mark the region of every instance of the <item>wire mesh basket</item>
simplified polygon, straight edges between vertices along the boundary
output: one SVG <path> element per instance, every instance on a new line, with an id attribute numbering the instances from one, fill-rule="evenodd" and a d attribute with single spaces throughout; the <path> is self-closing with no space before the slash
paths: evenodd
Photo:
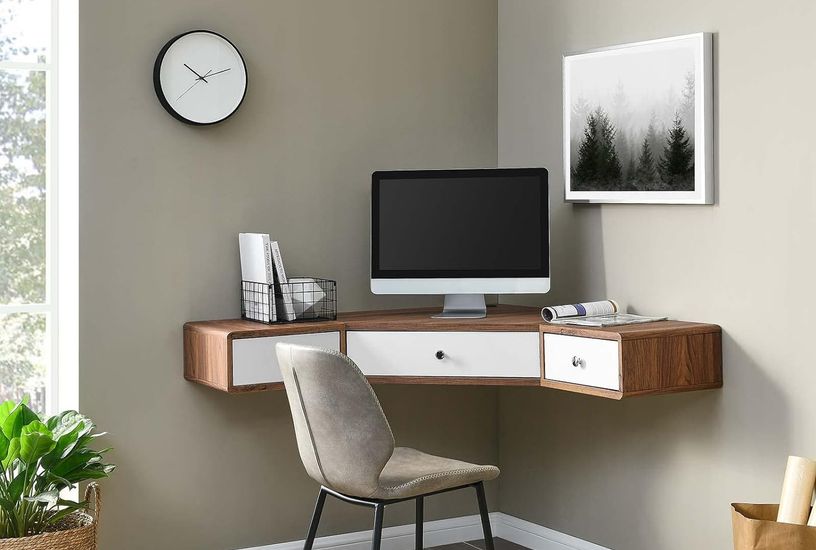
<path id="1" fill-rule="evenodd" d="M 241 318 L 270 324 L 274 323 L 328 320 L 337 320 L 337 304 L 336 281 L 321 278 L 303 277 L 290 277 L 287 283 L 278 283 L 270 284 L 243 280 L 241 284 Z"/>

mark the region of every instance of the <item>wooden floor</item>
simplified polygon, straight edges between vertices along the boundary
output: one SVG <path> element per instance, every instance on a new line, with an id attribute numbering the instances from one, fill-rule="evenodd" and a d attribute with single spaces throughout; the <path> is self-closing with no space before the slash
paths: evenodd
<path id="1" fill-rule="evenodd" d="M 434 547 L 433 550 L 485 550 L 485 543 L 484 539 L 480 539 L 458 543 L 439 546 Z M 494 537 L 494 544 L 495 550 L 529 550 L 525 547 L 500 538 Z"/>

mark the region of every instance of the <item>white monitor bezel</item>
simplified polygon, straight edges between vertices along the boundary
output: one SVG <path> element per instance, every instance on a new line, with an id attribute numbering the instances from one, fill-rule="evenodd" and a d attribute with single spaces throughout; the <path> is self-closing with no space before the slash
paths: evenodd
<path id="1" fill-rule="evenodd" d="M 373 294 L 381 295 L 396 294 L 427 295 L 466 294 L 530 294 L 547 293 L 550 289 L 550 277 L 544 278 L 387 278 L 371 278 L 371 290 Z"/>

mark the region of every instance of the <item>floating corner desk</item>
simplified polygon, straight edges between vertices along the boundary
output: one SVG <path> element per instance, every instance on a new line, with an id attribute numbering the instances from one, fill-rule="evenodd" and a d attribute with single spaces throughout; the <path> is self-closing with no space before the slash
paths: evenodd
<path id="1" fill-rule="evenodd" d="M 275 324 L 269 325 L 243 320 L 192 321 L 184 325 L 184 378 L 224 392 L 235 393 L 282 389 L 282 381 L 274 349 L 278 342 L 302 343 L 342 351 L 354 360 L 372 383 L 539 386 L 614 399 L 717 388 L 722 386 L 721 328 L 714 324 L 666 321 L 606 328 L 592 328 L 545 324 L 541 321 L 539 308 L 503 305 L 488 308 L 486 319 L 431 319 L 435 309 L 411 309 L 342 313 L 336 321 Z"/>

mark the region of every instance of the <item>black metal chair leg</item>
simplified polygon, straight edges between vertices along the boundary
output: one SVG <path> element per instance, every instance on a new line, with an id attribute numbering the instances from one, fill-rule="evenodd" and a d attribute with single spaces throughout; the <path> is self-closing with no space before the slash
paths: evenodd
<path id="1" fill-rule="evenodd" d="M 416 497 L 416 523 L 415 530 L 416 528 L 415 543 L 415 550 L 423 550 L 423 526 L 424 504 L 424 500 L 422 496 Z"/>
<path id="2" fill-rule="evenodd" d="M 377 503 L 375 506 L 375 518 L 372 542 L 372 550 L 380 550 L 381 544 L 383 522 L 384 510 L 385 505 L 381 503 Z"/>
<path id="3" fill-rule="evenodd" d="M 313 545 L 316 535 L 320 519 L 327 494 L 322 486 L 316 501 L 315 507 L 304 545 L 304 550 L 312 550 Z"/>
<path id="4" fill-rule="evenodd" d="M 484 537 L 486 548 L 486 550 L 494 550 L 493 538 L 485 495 L 483 482 L 479 482 L 473 485 L 476 491 Z"/>

